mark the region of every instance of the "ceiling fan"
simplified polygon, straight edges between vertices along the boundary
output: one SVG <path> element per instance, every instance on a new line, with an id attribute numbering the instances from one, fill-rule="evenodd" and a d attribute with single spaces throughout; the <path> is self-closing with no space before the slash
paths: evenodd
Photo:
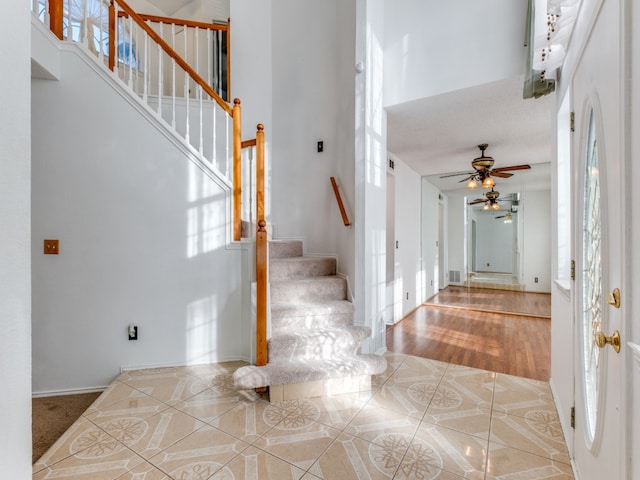
<path id="1" fill-rule="evenodd" d="M 530 165 L 518 165 L 505 167 L 493 168 L 495 160 L 491 157 L 485 155 L 485 151 L 489 144 L 484 143 L 477 146 L 481 152 L 481 156 L 474 159 L 471 164 L 474 169 L 474 172 L 468 172 L 445 175 L 440 177 L 441 178 L 463 175 L 468 176 L 459 182 L 467 182 L 467 188 L 477 188 L 479 183 L 485 188 L 491 188 L 495 186 L 495 182 L 492 177 L 504 178 L 508 178 L 513 175 L 510 171 L 530 169 Z"/>
<path id="2" fill-rule="evenodd" d="M 513 219 L 513 213 L 509 210 L 503 215 L 495 216 L 494 219 L 500 219 L 504 218 L 504 223 L 512 223 Z"/>
<path id="3" fill-rule="evenodd" d="M 491 187 L 491 190 L 485 194 L 485 197 L 483 198 L 476 199 L 468 203 L 468 205 L 475 205 L 479 204 L 484 203 L 483 210 L 487 210 L 491 209 L 495 210 L 499 210 L 500 206 L 498 202 L 503 201 L 510 201 L 510 198 L 500 198 L 500 192 L 496 191 Z"/>

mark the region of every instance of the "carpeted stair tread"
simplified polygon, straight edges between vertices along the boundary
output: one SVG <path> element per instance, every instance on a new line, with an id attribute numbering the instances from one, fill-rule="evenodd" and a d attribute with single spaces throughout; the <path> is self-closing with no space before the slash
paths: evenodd
<path id="1" fill-rule="evenodd" d="M 303 242 L 299 240 L 269 240 L 269 255 L 270 259 L 292 257 L 301 257 L 303 254 Z"/>
<path id="2" fill-rule="evenodd" d="M 319 303 L 293 303 L 271 304 L 271 316 L 272 334 L 276 334 L 289 328 L 296 329 L 304 328 L 308 329 L 313 328 L 322 328 L 332 326 L 340 326 L 353 324 L 354 304 L 346 300 L 338 300 Z"/>
<path id="3" fill-rule="evenodd" d="M 328 276 L 324 277 L 314 277 L 302 278 L 291 280 L 270 282 L 271 304 L 291 303 L 319 303 L 323 301 L 347 300 L 347 286 L 346 282 L 343 278 L 336 276 Z"/>
<path id="4" fill-rule="evenodd" d="M 383 356 L 367 354 L 339 357 L 330 359 L 310 360 L 291 362 L 286 361 L 278 362 L 271 362 L 262 367 L 252 366 L 241 367 L 233 375 L 234 382 L 237 388 L 257 388 L 272 385 L 281 385 L 355 376 L 380 374 L 386 370 L 387 362 Z"/>
<path id="5" fill-rule="evenodd" d="M 269 275 L 271 282 L 281 281 L 291 279 L 307 277 L 330 276 L 336 274 L 336 259 L 332 257 L 318 257 L 302 256 L 300 257 L 274 258 L 270 260 Z"/>
<path id="6" fill-rule="evenodd" d="M 311 358 L 331 358 L 356 354 L 362 341 L 371 335 L 371 330 L 368 326 L 354 325 L 339 327 L 303 329 L 285 334 L 274 335 L 268 342 L 269 362 L 277 362 L 287 360 L 292 362 L 305 360 Z"/>

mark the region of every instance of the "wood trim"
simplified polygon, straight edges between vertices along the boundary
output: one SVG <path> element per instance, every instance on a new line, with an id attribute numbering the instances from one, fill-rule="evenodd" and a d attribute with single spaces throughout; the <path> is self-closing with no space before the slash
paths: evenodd
<path id="1" fill-rule="evenodd" d="M 241 142 L 241 145 L 243 149 L 245 148 L 252 147 L 256 146 L 256 140 L 255 138 L 253 139 L 246 140 Z"/>
<path id="2" fill-rule="evenodd" d="M 241 216 L 242 192 L 241 186 L 242 178 L 242 167 L 241 156 L 242 152 L 241 129 L 241 104 L 240 100 L 235 98 L 232 114 L 233 122 L 233 241 L 241 241 L 241 225 L 242 221 Z"/>
<path id="3" fill-rule="evenodd" d="M 180 26 L 195 28 L 200 28 L 210 30 L 214 30 L 227 31 L 229 25 L 225 24 L 221 24 L 201 22 L 153 15 L 143 14 L 137 14 L 145 21 L 160 23 L 173 24 Z M 117 16 L 127 18 L 129 13 L 122 11 Z"/>
<path id="4" fill-rule="evenodd" d="M 268 243 L 266 225 L 264 217 L 265 171 L 265 161 L 264 128 L 262 124 L 258 124 L 256 135 L 256 210 L 258 221 L 258 228 L 256 236 L 256 357 L 256 366 L 266 365 L 268 360 L 267 341 L 267 334 L 268 256 Z"/>
<path id="5" fill-rule="evenodd" d="M 110 3 L 108 11 L 108 68 L 113 72 L 115 68 L 115 55 L 116 49 L 115 45 L 116 27 L 116 17 L 114 1 L 112 0 Z"/>
<path id="6" fill-rule="evenodd" d="M 52 33 L 61 40 L 63 40 L 63 0 L 49 0 L 49 27 Z"/>
<path id="7" fill-rule="evenodd" d="M 338 205 L 343 220 L 344 226 L 350 226 L 352 222 L 350 222 L 343 203 L 341 197 L 335 177 L 330 177 L 330 179 L 333 189 Z"/>
<path id="8" fill-rule="evenodd" d="M 220 107 L 224 109 L 230 116 L 233 116 L 233 110 L 202 78 L 186 61 L 171 48 L 165 40 L 161 37 L 123 0 L 115 0 L 124 11 L 128 13 L 132 18 L 174 61 L 194 79 L 208 95 L 216 101 Z"/>

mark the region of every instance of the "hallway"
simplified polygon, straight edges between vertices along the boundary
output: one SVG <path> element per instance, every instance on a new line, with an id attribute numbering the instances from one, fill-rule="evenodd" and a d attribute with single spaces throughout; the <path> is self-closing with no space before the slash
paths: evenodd
<path id="1" fill-rule="evenodd" d="M 548 381 L 550 376 L 550 295 L 546 294 L 475 288 L 450 287 L 444 289 L 396 325 L 387 329 L 387 349 L 392 352 L 402 353 L 445 362 L 544 381 Z"/>

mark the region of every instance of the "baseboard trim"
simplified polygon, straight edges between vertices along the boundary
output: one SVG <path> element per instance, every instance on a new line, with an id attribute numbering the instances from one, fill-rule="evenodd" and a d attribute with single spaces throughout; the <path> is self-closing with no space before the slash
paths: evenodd
<path id="1" fill-rule="evenodd" d="M 162 368 L 187 367 L 189 366 L 206 365 L 216 364 L 228 362 L 242 361 L 249 362 L 244 356 L 236 356 L 228 358 L 216 359 L 215 361 L 203 362 L 190 362 L 164 363 L 120 366 L 120 372 L 122 373 L 130 371 L 138 370 Z"/>
<path id="2" fill-rule="evenodd" d="M 109 386 L 97 386 L 95 387 L 90 387 L 74 389 L 52 390 L 48 391 L 36 392 L 32 393 L 32 398 L 43 398 L 48 397 L 70 395 L 92 393 L 102 392 L 106 390 Z"/>

